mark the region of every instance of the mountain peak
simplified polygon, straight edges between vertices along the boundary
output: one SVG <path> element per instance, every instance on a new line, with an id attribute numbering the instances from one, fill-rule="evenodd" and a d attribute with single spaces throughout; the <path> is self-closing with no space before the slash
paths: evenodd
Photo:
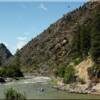
<path id="1" fill-rule="evenodd" d="M 5 45 L 6 44 L 0 43 L 0 65 L 3 65 L 12 55 L 10 51 L 9 51 Z"/>
<path id="2" fill-rule="evenodd" d="M 5 47 L 6 46 L 2 43 L 0 43 L 0 48 L 1 46 Z"/>

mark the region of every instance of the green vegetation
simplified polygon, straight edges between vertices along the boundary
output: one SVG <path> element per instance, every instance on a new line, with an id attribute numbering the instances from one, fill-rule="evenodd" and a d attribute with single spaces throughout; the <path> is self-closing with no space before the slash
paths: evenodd
<path id="1" fill-rule="evenodd" d="M 0 70 L 0 77 L 23 77 L 23 75 L 20 69 L 16 67 L 1 67 Z"/>
<path id="2" fill-rule="evenodd" d="M 94 25 L 92 29 L 91 40 L 91 50 L 90 51 L 92 58 L 97 65 L 98 63 L 100 68 L 100 10 L 99 12 L 100 8 L 100 6 L 97 11 L 94 13 L 94 18 L 95 16 L 93 23 Z"/>
<path id="3" fill-rule="evenodd" d="M 80 55 L 84 58 L 88 56 L 88 55 L 92 55 L 91 56 L 93 60 L 96 64 L 99 63 L 100 65 L 100 10 L 99 12 L 100 8 L 99 6 L 98 9 L 96 9 L 93 13 L 93 19 L 92 24 L 90 19 L 88 19 L 87 22 L 82 23 L 84 24 L 79 24 L 78 22 L 77 26 L 77 30 L 78 32 L 76 37 L 75 35 L 73 41 L 73 45 L 75 49 L 76 50 L 77 50 L 79 55 Z"/>
<path id="4" fill-rule="evenodd" d="M 17 50 L 16 55 L 13 60 L 11 58 L 12 62 L 6 66 L 1 66 L 0 69 L 0 77 L 13 77 L 11 78 L 23 77 L 23 72 L 22 74 L 20 67 L 21 69 L 20 62 L 20 54 L 19 50 Z"/>
<path id="5" fill-rule="evenodd" d="M 5 93 L 5 100 L 25 100 L 26 98 L 23 94 L 17 91 L 12 88 L 11 88 L 7 89 L 7 91 Z"/>
<path id="6" fill-rule="evenodd" d="M 75 75 L 75 71 L 73 67 L 74 66 L 68 65 L 70 66 L 67 66 L 65 71 L 64 78 L 64 82 L 66 83 L 75 82 L 75 78 L 76 80 Z"/>
<path id="7" fill-rule="evenodd" d="M 79 24 L 77 25 L 77 29 L 78 33 L 77 36 L 74 37 L 73 41 L 73 45 L 76 51 L 77 49 L 79 55 L 80 56 L 83 58 L 84 58 L 89 55 L 88 54 L 88 53 L 91 46 L 91 37 L 90 28 L 89 24 L 85 24 L 85 23 L 81 25 Z M 87 29 L 87 27 L 88 27 L 88 28 Z"/>
<path id="8" fill-rule="evenodd" d="M 66 66 L 64 65 L 63 65 L 59 67 L 58 72 L 59 77 L 64 77 L 65 71 Z"/>
<path id="9" fill-rule="evenodd" d="M 89 74 L 90 78 L 100 78 L 100 13 L 99 9 L 100 11 L 100 6 L 98 6 L 98 9 L 97 7 L 95 11 L 94 9 L 93 16 L 93 21 L 90 20 L 92 19 L 88 19 L 87 22 L 82 23 L 84 24 L 79 24 L 77 25 L 77 29 L 78 33 L 77 36 L 74 36 L 73 43 L 73 45 L 76 51 L 78 51 L 78 55 L 85 59 L 87 56 L 91 56 L 94 62 L 94 66 L 93 67 L 89 69 Z M 74 62 L 77 64 L 77 61 Z"/>
<path id="10" fill-rule="evenodd" d="M 93 67 L 88 69 L 89 75 L 91 80 L 92 79 L 95 81 L 93 82 L 97 82 L 97 81 L 100 77 L 100 10 L 99 12 L 100 8 L 100 5 L 98 8 L 94 13 L 94 19 L 92 24 L 91 37 L 91 44 L 90 53 L 92 58 L 94 62 L 94 66 Z"/>
<path id="11" fill-rule="evenodd" d="M 85 25 L 87 26 L 83 25 L 82 26 L 80 30 L 80 48 L 81 54 L 83 58 L 87 56 L 88 56 L 88 54 L 90 47 L 90 33 L 88 32 L 90 32 L 89 28 L 86 28 L 89 26 Z"/>
<path id="12" fill-rule="evenodd" d="M 18 67 L 22 66 L 20 65 L 21 61 L 20 63 L 20 58 L 21 54 L 20 56 L 20 50 L 17 49 L 15 57 L 15 62 L 17 67 Z"/>
<path id="13" fill-rule="evenodd" d="M 12 57 L 7 64 L 8 65 L 4 65 L 9 67 L 11 66 L 18 67 L 16 68 L 21 68 L 22 67 L 21 64 L 20 56 L 21 58 L 20 51 L 17 49 L 15 56 Z"/>
<path id="14" fill-rule="evenodd" d="M 80 57 L 77 58 L 73 60 L 74 66 L 78 65 L 83 59 Z"/>
<path id="15" fill-rule="evenodd" d="M 68 83 L 72 82 L 76 80 L 74 67 L 71 65 L 64 66 L 66 65 L 62 66 L 61 65 L 59 69 L 58 67 L 58 73 L 57 74 L 58 76 L 63 78 L 64 79 L 64 83 Z"/>

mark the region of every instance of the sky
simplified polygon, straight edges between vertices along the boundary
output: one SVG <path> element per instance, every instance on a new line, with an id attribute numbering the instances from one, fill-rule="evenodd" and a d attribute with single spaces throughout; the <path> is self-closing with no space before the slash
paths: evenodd
<path id="1" fill-rule="evenodd" d="M 43 1 L 30 1 L 24 2 L 26 1 L 17 2 L 9 1 L 1 2 L 0 0 L 0 43 L 4 43 L 10 51 L 14 54 L 16 51 L 16 50 L 21 48 L 32 39 L 38 35 L 42 32 L 47 28 L 53 23 L 55 22 L 65 14 L 83 5 L 85 1 L 83 0 L 82 0 L 75 2 L 74 1 L 68 2 L 68 0 L 64 0 L 66 1 L 59 2 L 55 1 L 56 2 L 50 1 L 51 2 Z"/>

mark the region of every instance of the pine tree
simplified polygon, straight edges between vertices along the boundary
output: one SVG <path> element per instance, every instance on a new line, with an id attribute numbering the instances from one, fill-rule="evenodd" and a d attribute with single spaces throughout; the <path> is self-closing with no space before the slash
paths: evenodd
<path id="1" fill-rule="evenodd" d="M 77 26 L 77 30 L 78 34 L 75 36 L 74 41 L 74 45 L 76 49 L 83 58 L 84 58 L 89 55 L 88 54 L 88 53 L 91 46 L 91 39 L 90 30 L 91 30 L 89 25 L 88 24 L 84 25 L 86 24 L 80 24 L 82 25 L 78 24 Z"/>
<path id="2" fill-rule="evenodd" d="M 91 43 L 90 45 L 90 39 L 91 41 L 90 36 L 90 32 L 89 28 L 86 28 L 90 26 L 86 25 L 86 26 L 83 24 L 80 29 L 80 50 L 83 58 L 87 56 L 88 56 L 88 54 L 90 47 Z"/>
<path id="3" fill-rule="evenodd" d="M 99 8 L 96 13 L 95 11 L 94 18 L 95 19 L 93 23 L 94 25 L 93 30 L 92 28 L 91 41 L 91 54 L 92 58 L 95 62 L 96 64 L 100 64 L 100 12 L 99 10 L 98 12 Z"/>

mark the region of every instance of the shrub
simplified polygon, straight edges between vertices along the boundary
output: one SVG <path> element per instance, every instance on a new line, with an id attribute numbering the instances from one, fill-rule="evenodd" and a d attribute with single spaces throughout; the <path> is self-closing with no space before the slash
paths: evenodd
<path id="1" fill-rule="evenodd" d="M 65 71 L 66 66 L 63 65 L 59 67 L 58 70 L 58 76 L 60 77 L 64 77 Z"/>
<path id="2" fill-rule="evenodd" d="M 3 77 L 23 77 L 23 74 L 19 68 L 15 67 L 2 67 L 4 68 L 0 68 L 0 76 Z"/>
<path id="3" fill-rule="evenodd" d="M 67 83 L 74 82 L 76 80 L 75 75 L 75 71 L 73 67 L 74 66 L 68 65 L 70 66 L 67 66 L 65 71 L 64 78 L 64 82 Z"/>
<path id="4" fill-rule="evenodd" d="M 25 100 L 25 96 L 21 93 L 17 91 L 12 88 L 11 88 L 7 89 L 7 91 L 5 93 L 5 100 Z"/>
<path id="5" fill-rule="evenodd" d="M 74 63 L 74 65 L 78 65 L 83 59 L 80 57 L 78 58 L 73 61 Z"/>

